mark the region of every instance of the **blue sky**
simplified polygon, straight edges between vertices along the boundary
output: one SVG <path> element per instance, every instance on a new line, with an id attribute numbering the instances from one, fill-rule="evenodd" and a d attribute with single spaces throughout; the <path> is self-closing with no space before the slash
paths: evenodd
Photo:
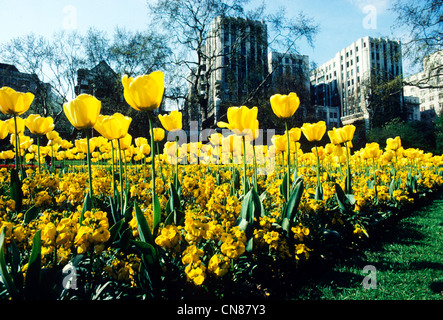
<path id="1" fill-rule="evenodd" d="M 148 21 L 146 0 L 4 0 L 0 0 L 2 4 L 0 14 L 0 43 L 32 32 L 50 37 L 54 32 L 66 29 L 75 29 L 82 33 L 92 26 L 111 34 L 116 26 L 124 27 L 130 30 L 141 30 L 145 28 Z M 281 6 L 285 7 L 289 15 L 296 15 L 300 10 L 320 24 L 320 30 L 313 49 L 303 42 L 299 44 L 300 53 L 308 55 L 310 60 L 321 64 L 332 58 L 336 52 L 347 46 L 359 38 L 365 36 L 389 36 L 398 39 L 398 34 L 393 33 L 392 28 L 395 16 L 388 8 L 393 0 L 274 0 L 265 2 L 269 12 Z M 252 0 L 251 5 L 257 4 L 261 1 Z"/>

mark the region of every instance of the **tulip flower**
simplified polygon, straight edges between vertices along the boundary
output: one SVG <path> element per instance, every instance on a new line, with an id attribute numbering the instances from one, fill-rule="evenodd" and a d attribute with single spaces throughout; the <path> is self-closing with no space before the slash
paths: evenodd
<path id="1" fill-rule="evenodd" d="M 100 133 L 103 137 L 111 141 L 112 149 L 114 149 L 113 141 L 117 141 L 118 148 L 120 156 L 119 158 L 120 166 L 120 185 L 122 185 L 122 175 L 121 152 L 120 139 L 123 139 L 127 134 L 132 118 L 123 115 L 119 113 L 115 113 L 110 116 L 103 115 L 99 115 L 97 121 L 94 126 L 94 129 Z M 112 173 L 114 173 L 114 157 L 112 157 L 113 164 L 112 165 Z M 123 198 L 121 195 L 121 201 L 123 204 Z M 112 156 L 115 154 L 112 150 Z M 113 179 L 113 183 L 115 187 L 115 185 Z"/>
<path id="2" fill-rule="evenodd" d="M 125 74 L 122 78 L 122 82 L 124 89 L 124 97 L 127 103 L 133 108 L 138 111 L 153 111 L 159 108 L 160 104 L 161 104 L 164 91 L 164 73 L 160 71 L 155 71 L 148 75 L 142 75 L 135 78 L 129 77 Z"/>
<path id="3" fill-rule="evenodd" d="M 254 140 L 258 135 L 258 119 L 257 121 L 258 107 L 249 108 L 245 106 L 239 107 L 229 107 L 227 113 L 228 123 L 224 122 L 217 122 L 218 127 L 223 128 L 227 128 L 234 132 L 235 135 L 243 136 L 243 143 L 244 165 L 244 194 L 246 194 L 246 184 L 247 180 L 246 169 L 246 154 L 245 150 L 246 146 L 246 140 L 245 136 L 248 136 L 250 140 Z"/>
<path id="4" fill-rule="evenodd" d="M 401 138 L 398 136 L 394 137 L 396 138 L 388 138 L 386 141 L 387 146 L 386 147 L 387 150 L 392 150 L 395 154 L 395 172 L 394 176 L 396 176 L 397 168 L 397 164 L 398 160 L 397 155 L 397 149 L 398 151 L 401 147 Z"/>
<path id="5" fill-rule="evenodd" d="M 170 132 L 174 132 L 178 131 L 182 129 L 182 113 L 178 111 L 174 110 L 168 115 L 159 115 L 159 119 L 164 129 Z M 178 174 L 178 156 L 179 148 L 176 148 L 177 153 L 176 158 L 176 168 L 175 185 L 177 186 L 179 181 Z M 176 142 L 178 145 L 178 137 L 176 137 Z"/>
<path id="6" fill-rule="evenodd" d="M 13 115 L 15 131 L 14 131 L 16 139 L 18 139 L 17 120 L 17 116 L 22 114 L 26 112 L 29 108 L 34 99 L 34 95 L 29 92 L 26 93 L 18 92 L 13 89 L 9 87 L 2 87 L 0 90 L 0 111 L 4 114 L 9 115 Z M 18 148 L 16 148 L 15 160 L 15 164 L 16 168 L 20 165 L 19 161 Z M 18 145 L 20 141 L 16 140 L 16 145 Z"/>
<path id="7" fill-rule="evenodd" d="M 304 123 L 301 129 L 303 133 L 307 140 L 311 142 L 316 141 L 320 141 L 323 137 L 326 131 L 326 125 L 325 121 L 319 121 L 319 122 L 312 124 L 308 123 Z"/>
<path id="8" fill-rule="evenodd" d="M 287 176 L 288 174 L 287 183 L 287 191 L 288 193 L 286 199 L 289 199 L 290 185 L 290 152 L 288 124 L 287 122 L 290 117 L 292 117 L 297 110 L 300 104 L 300 100 L 296 93 L 292 92 L 287 95 L 276 94 L 270 97 L 270 101 L 271 107 L 275 115 L 280 118 L 285 120 L 285 127 L 287 143 Z"/>
<path id="9" fill-rule="evenodd" d="M 134 141 L 137 148 L 139 148 L 143 145 L 148 143 L 147 139 L 144 137 L 139 137 L 134 140 Z"/>
<path id="10" fill-rule="evenodd" d="M 87 129 L 93 128 L 96 123 L 100 113 L 101 107 L 101 102 L 92 95 L 85 94 L 81 94 L 74 99 L 63 105 L 63 109 L 66 116 L 71 124 L 78 130 Z M 86 140 L 88 145 L 87 160 L 88 165 L 89 185 L 89 191 L 92 199 L 93 190 L 92 187 L 92 177 L 90 155 L 89 148 L 89 144 L 90 134 L 88 129 L 86 132 Z"/>
<path id="11" fill-rule="evenodd" d="M 101 108 L 101 102 L 92 95 L 85 94 L 81 94 L 74 99 L 63 105 L 63 109 L 66 116 L 71 124 L 77 129 L 89 129 L 93 127 L 97 121 Z"/>
<path id="12" fill-rule="evenodd" d="M 258 130 L 257 125 L 257 119 L 258 109 L 257 107 L 249 108 L 245 106 L 239 107 L 232 107 L 228 108 L 227 115 L 228 123 L 222 121 L 217 123 L 218 127 L 223 128 L 227 128 L 234 132 L 234 134 L 241 136 L 251 135 L 254 130 Z"/>
<path id="13" fill-rule="evenodd" d="M 40 160 L 40 136 L 45 135 L 49 132 L 53 130 L 54 128 L 53 118 L 51 117 L 41 117 L 40 115 L 36 114 L 30 114 L 25 121 L 26 126 L 33 134 L 37 135 L 38 160 L 38 167 L 40 172 L 41 163 Z"/>
<path id="14" fill-rule="evenodd" d="M 8 129 L 8 125 L 6 121 L 4 121 L 0 120 L 0 140 L 2 140 L 6 138 L 9 133 Z"/>
<path id="15" fill-rule="evenodd" d="M 385 147 L 389 150 L 393 150 L 394 151 L 398 150 L 401 146 L 401 138 L 398 136 L 394 137 L 396 138 L 388 138 L 386 141 L 387 147 Z"/>
<path id="16" fill-rule="evenodd" d="M 273 111 L 276 116 L 282 119 L 287 119 L 293 116 L 297 110 L 300 104 L 300 100 L 296 93 L 292 92 L 288 95 L 284 95 L 278 94 L 273 95 L 270 99 L 271 107 Z"/>
<path id="17" fill-rule="evenodd" d="M 351 142 L 353 138 L 356 128 L 354 125 L 347 125 L 337 130 L 337 134 L 339 138 L 339 140 L 343 143 Z"/>
<path id="18" fill-rule="evenodd" d="M 25 124 L 32 134 L 39 135 L 39 136 L 44 135 L 53 130 L 54 128 L 53 118 L 51 117 L 41 117 L 40 115 L 36 114 L 30 114 L 25 121 Z"/>
<path id="19" fill-rule="evenodd" d="M 4 114 L 16 116 L 20 115 L 27 111 L 33 101 L 34 97 L 32 93 L 28 92 L 26 93 L 18 92 L 11 88 L 7 87 L 2 87 L 0 90 L 0 111 Z"/>
<path id="20" fill-rule="evenodd" d="M 161 128 L 154 128 L 153 131 L 154 137 L 154 141 L 157 142 L 161 142 L 165 137 L 165 131 Z"/>
<path id="21" fill-rule="evenodd" d="M 132 122 L 132 118 L 123 115 L 119 113 L 115 113 L 111 116 L 99 115 L 97 121 L 94 126 L 94 129 L 100 133 L 104 137 L 109 140 L 121 139 L 127 134 L 129 127 L 130 123 Z"/>
<path id="22" fill-rule="evenodd" d="M 174 110 L 168 115 L 159 115 L 158 117 L 164 129 L 170 132 L 174 132 L 178 131 L 182 129 L 182 113 L 178 111 Z"/>
<path id="23" fill-rule="evenodd" d="M 304 135 L 308 141 L 313 142 L 320 141 L 323 137 L 326 131 L 326 125 L 325 121 L 320 121 L 313 124 L 308 123 L 304 123 L 301 129 Z M 315 196 L 316 200 L 323 200 L 323 193 L 321 184 L 320 179 L 320 162 L 318 154 L 318 150 L 317 153 L 317 185 L 316 192 Z M 315 144 L 316 149 L 318 144 Z"/>
<path id="24" fill-rule="evenodd" d="M 148 75 L 144 75 L 133 78 L 126 75 L 122 76 L 122 82 L 124 89 L 124 97 L 127 103 L 134 109 L 138 111 L 148 111 L 148 119 L 150 128 L 151 142 L 151 146 L 154 146 L 154 142 L 153 123 L 151 117 L 151 113 L 156 109 L 158 109 L 162 101 L 164 90 L 164 73 L 160 71 L 155 71 Z M 153 213 L 153 227 L 154 231 L 160 221 L 161 212 L 155 208 L 159 208 L 158 198 L 155 192 L 155 148 L 151 148 L 152 170 L 152 195 L 154 212 Z"/>

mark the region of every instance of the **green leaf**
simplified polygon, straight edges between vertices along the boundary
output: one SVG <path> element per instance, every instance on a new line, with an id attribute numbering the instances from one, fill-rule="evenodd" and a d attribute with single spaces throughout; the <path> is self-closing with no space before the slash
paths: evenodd
<path id="1" fill-rule="evenodd" d="M 321 182 L 317 184 L 315 194 L 315 200 L 323 200 L 323 190 Z"/>
<path id="2" fill-rule="evenodd" d="M 346 171 L 345 184 L 345 193 L 348 194 L 352 194 L 352 178 L 350 172 L 350 168 L 348 164 Z"/>
<path id="3" fill-rule="evenodd" d="M 143 213 L 137 203 L 135 201 L 134 206 L 135 216 L 136 218 L 138 229 L 139 234 L 141 241 L 146 242 L 152 245 L 155 245 L 153 237 L 147 221 Z"/>
<path id="4" fill-rule="evenodd" d="M 243 199 L 240 213 L 240 217 L 248 222 L 253 221 L 254 213 L 254 202 L 252 196 L 253 189 L 250 189 L 250 190 L 245 196 Z"/>
<path id="5" fill-rule="evenodd" d="M 280 186 L 280 194 L 284 196 L 285 202 L 288 201 L 288 189 L 287 191 L 288 186 L 287 185 L 288 173 L 286 173 L 283 178 L 282 182 Z"/>
<path id="6" fill-rule="evenodd" d="M 92 200 L 89 192 L 87 192 L 84 201 L 80 218 L 80 224 L 82 224 L 84 217 L 85 212 L 93 210 L 92 209 Z"/>
<path id="7" fill-rule="evenodd" d="M 239 227 L 239 229 L 245 232 L 246 240 L 247 238 L 247 243 L 245 248 L 247 252 L 251 252 L 253 248 L 253 229 L 254 231 L 253 223 L 241 217 L 237 224 Z"/>
<path id="8" fill-rule="evenodd" d="M 15 300 L 20 298 L 20 293 L 16 286 L 15 285 L 12 277 L 8 269 L 6 264 L 4 252 L 5 250 L 4 244 L 5 232 L 6 231 L 5 227 L 3 227 L 0 234 L 0 273 L 3 280 L 4 281 L 2 281 L 9 293 L 12 299 Z"/>
<path id="9" fill-rule="evenodd" d="M 31 207 L 25 212 L 23 222 L 25 224 L 27 224 L 36 218 L 37 218 L 40 212 L 40 210 L 35 205 Z"/>
<path id="10" fill-rule="evenodd" d="M 355 202 L 355 200 L 351 194 L 349 198 L 344 192 L 342 188 L 341 188 L 339 184 L 335 183 L 336 199 L 339 206 L 340 211 L 343 213 L 349 213 L 352 211 L 352 207 Z"/>
<path id="11" fill-rule="evenodd" d="M 107 243 L 110 244 L 114 243 L 118 238 L 118 236 L 123 225 L 125 221 L 123 220 L 125 219 L 121 219 L 121 220 L 113 224 L 109 229 L 110 234 L 110 238 L 108 239 Z"/>
<path id="12" fill-rule="evenodd" d="M 23 197 L 22 184 L 19 177 L 18 172 L 14 167 L 12 170 L 11 168 L 11 172 L 10 181 L 11 179 L 10 186 L 10 193 L 11 197 L 15 202 L 16 213 L 17 212 L 21 212 L 22 206 Z"/>
<path id="13" fill-rule="evenodd" d="M 131 240 L 130 243 L 136 246 L 141 252 L 145 256 L 148 266 L 151 265 L 155 264 L 157 261 L 157 251 L 154 246 L 146 242 Z"/>
<path id="14" fill-rule="evenodd" d="M 301 200 L 304 190 L 304 185 L 303 180 L 299 180 L 298 183 L 293 190 L 289 198 L 287 206 L 285 209 L 285 213 L 284 217 L 288 219 L 288 220 L 292 222 L 294 220 L 295 214 L 297 210 Z"/>
<path id="15" fill-rule="evenodd" d="M 35 234 L 33 238 L 32 251 L 28 263 L 28 269 L 26 274 L 25 283 L 25 298 L 34 300 L 38 298 L 39 291 L 40 285 L 41 261 L 41 230 L 38 230 Z"/>

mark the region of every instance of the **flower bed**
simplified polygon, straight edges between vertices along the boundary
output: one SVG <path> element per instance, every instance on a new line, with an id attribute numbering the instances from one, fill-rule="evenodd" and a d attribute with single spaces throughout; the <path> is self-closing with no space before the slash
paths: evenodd
<path id="1" fill-rule="evenodd" d="M 135 78 L 123 76 L 124 97 L 132 108 L 147 113 L 150 130 L 150 143 L 143 137 L 134 138 L 127 133 L 132 119 L 119 113 L 109 116 L 100 114 L 101 102 L 94 97 L 83 93 L 63 106 L 65 114 L 74 127 L 84 131 L 86 138 L 70 142 L 62 139 L 54 129 L 53 119 L 31 114 L 25 121 L 18 116 L 28 109 L 33 98 L 32 94 L 20 94 L 9 88 L 0 88 L 0 111 L 13 117 L 0 125 L 0 136 L 4 138 L 10 133 L 13 149 L 0 153 L 2 160 L 14 159 L 14 165 L 0 168 L 0 268 L 1 276 L 0 299 L 129 299 L 206 297 L 215 298 L 240 297 L 281 298 L 284 286 L 291 287 L 301 270 L 335 260 L 340 251 L 359 247 L 381 223 L 412 208 L 429 195 L 441 190 L 443 179 L 443 158 L 417 149 L 402 149 L 400 137 L 388 139 L 386 150 L 373 143 L 352 153 L 353 125 L 327 131 L 325 121 L 289 129 L 287 120 L 296 112 L 300 102 L 295 93 L 270 97 L 272 111 L 285 122 L 285 135 L 273 135 L 271 145 L 261 145 L 256 141 L 260 134 L 256 107 L 229 107 L 226 122 L 217 123 L 229 132 L 211 134 L 207 143 L 167 141 L 162 153 L 156 152 L 159 143 L 165 136 L 163 129 L 153 127 L 154 111 L 160 105 L 164 89 L 164 75 L 160 71 Z M 182 113 L 174 111 L 167 115 L 158 116 L 162 126 L 170 132 L 181 131 Z M 302 133 L 315 147 L 302 151 L 299 141 Z M 26 126 L 37 139 L 36 145 L 30 137 L 23 135 Z M 331 142 L 325 146 L 319 144 L 326 131 Z M 48 146 L 39 146 L 42 134 L 49 140 Z M 93 128 L 101 134 L 97 137 L 90 137 Z M 49 157 L 52 165 L 47 169 L 44 160 Z M 38 164 L 30 167 L 22 164 L 34 162 Z"/>
<path id="2" fill-rule="evenodd" d="M 258 203 L 264 207 L 259 210 L 253 209 L 255 216 L 251 225 L 244 229 L 242 222 L 244 197 L 241 179 L 242 170 L 230 165 L 184 165 L 179 167 L 180 188 L 173 185 L 174 164 L 162 163 L 162 174 L 158 175 L 155 184 L 162 214 L 158 229 L 153 228 L 152 196 L 149 172 L 145 174 L 141 165 L 126 166 L 127 203 L 124 218 L 118 222 L 113 215 L 117 203 L 112 200 L 119 195 L 113 192 L 110 166 L 93 165 L 94 209 L 85 209 L 83 203 L 87 193 L 87 174 L 82 166 L 68 166 L 55 173 L 40 173 L 28 168 L 22 187 L 23 195 L 21 211 L 17 211 L 15 202 L 9 195 L 10 169 L 0 168 L 1 195 L 0 200 L 1 225 L 4 231 L 5 256 L 18 255 L 19 259 L 5 263 L 15 283 L 26 274 L 36 231 L 41 231 L 41 269 L 51 271 L 41 276 L 59 276 L 57 290 L 48 290 L 44 294 L 56 299 L 61 290 L 64 298 L 90 299 L 94 291 L 108 283 L 109 290 L 103 290 L 101 298 L 118 297 L 138 298 L 153 295 L 169 298 L 185 297 L 206 290 L 219 297 L 231 294 L 230 290 L 237 285 L 250 291 L 254 281 L 263 281 L 260 270 L 276 275 L 277 271 L 288 270 L 295 273 L 311 260 L 319 263 L 323 260 L 333 259 L 337 250 L 359 245 L 379 223 L 408 209 L 422 197 L 439 190 L 443 181 L 441 173 L 441 157 L 422 155 L 421 159 L 410 159 L 402 152 L 396 174 L 398 183 L 393 184 L 393 162 L 384 162 L 383 153 L 377 160 L 377 168 L 361 157 L 363 149 L 352 156 L 351 166 L 353 173 L 352 196 L 343 192 L 346 176 L 335 163 L 333 154 L 325 154 L 322 160 L 321 182 L 324 196 L 322 200 L 315 200 L 316 178 L 316 166 L 312 154 L 306 153 L 300 159 L 298 171 L 304 186 L 294 221 L 288 230 L 282 217 L 286 203 L 283 190 L 284 168 L 278 163 L 274 174 L 258 176 Z M 81 290 L 62 290 L 63 267 L 72 265 L 77 269 L 77 285 Z M 149 229 L 140 228 L 141 216 L 145 218 Z M 140 235 L 148 229 L 154 230 L 152 234 Z M 253 170 L 247 170 L 248 177 L 253 178 Z M 5 291 L 3 297 L 10 297 L 11 291 Z M 171 217 L 175 214 L 179 217 L 175 223 Z M 147 273 L 152 282 L 145 283 Z"/>

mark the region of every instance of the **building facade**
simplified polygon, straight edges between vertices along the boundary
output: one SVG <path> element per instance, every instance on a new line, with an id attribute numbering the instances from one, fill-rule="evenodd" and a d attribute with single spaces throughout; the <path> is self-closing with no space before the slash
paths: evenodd
<path id="1" fill-rule="evenodd" d="M 340 113 L 340 122 L 344 125 L 354 123 L 358 121 L 364 121 L 366 130 L 370 127 L 371 115 L 369 108 L 367 96 L 367 91 L 364 87 L 373 77 L 382 76 L 384 80 L 388 81 L 402 75 L 401 45 L 399 41 L 390 40 L 385 38 L 373 38 L 368 36 L 359 39 L 347 47 L 341 50 L 330 60 L 317 68 L 311 72 L 311 86 L 313 104 L 319 106 L 339 107 Z M 401 105 L 402 102 L 402 95 L 397 96 Z"/>
<path id="2" fill-rule="evenodd" d="M 404 86 L 404 91 L 405 101 L 413 101 L 418 106 L 421 120 L 430 121 L 434 121 L 436 116 L 443 115 L 443 50 L 434 53 L 424 58 L 423 63 L 423 70 L 420 72 L 405 78 L 405 83 L 409 84 Z"/>
<path id="3" fill-rule="evenodd" d="M 41 114 L 43 116 L 49 116 L 53 111 L 57 112 L 61 110 L 62 102 L 59 96 L 54 91 L 52 87 L 49 83 L 42 82 L 36 74 L 20 72 L 15 65 L 0 63 L 0 87 L 6 86 L 20 92 L 30 92 L 34 94 L 34 99 L 31 105 L 30 112 Z"/>
<path id="4" fill-rule="evenodd" d="M 217 17 L 212 23 L 204 49 L 206 53 L 204 67 L 199 71 L 207 73 L 208 77 L 201 83 L 200 90 L 207 93 L 207 104 L 202 111 L 202 127 L 213 127 L 219 119 L 225 115 L 228 107 L 241 105 L 247 100 L 249 96 L 263 81 L 267 75 L 267 27 L 264 22 L 239 18 L 223 17 Z"/>

